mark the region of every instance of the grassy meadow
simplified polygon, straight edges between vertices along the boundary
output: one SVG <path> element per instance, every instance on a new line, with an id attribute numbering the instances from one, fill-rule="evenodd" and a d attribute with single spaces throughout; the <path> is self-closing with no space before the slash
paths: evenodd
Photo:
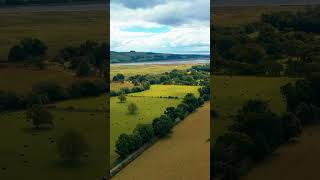
<path id="1" fill-rule="evenodd" d="M 151 89 L 147 91 L 138 92 L 138 93 L 129 94 L 129 96 L 133 96 L 140 97 L 138 96 L 149 97 L 167 97 L 171 96 L 174 97 L 183 98 L 186 94 L 187 93 L 192 93 L 196 96 L 198 97 L 199 95 L 198 88 L 199 90 L 200 86 L 193 86 L 175 85 L 153 85 L 149 88 Z"/>
<path id="2" fill-rule="evenodd" d="M 32 128 L 32 123 L 27 121 L 26 122 L 25 111 L 1 113 L 0 118 L 1 125 L 0 128 L 0 140 L 7 143 L 0 148 L 0 179 L 31 179 L 43 179 L 54 180 L 59 179 L 63 180 L 76 179 L 82 180 L 93 179 L 99 179 L 105 175 L 106 160 L 107 156 L 106 154 L 107 150 L 106 139 L 102 138 L 107 136 L 105 129 L 107 125 L 106 116 L 106 112 L 100 109 L 101 105 L 107 101 L 104 95 L 100 97 L 88 98 L 73 100 L 52 104 L 57 107 L 48 109 L 53 114 L 55 127 L 50 130 L 36 130 Z M 88 157 L 83 157 L 81 163 L 75 167 L 69 167 L 61 164 L 61 160 L 57 154 L 56 143 L 57 138 L 63 134 L 67 129 L 75 129 L 81 132 L 86 139 L 89 145 L 89 150 Z M 72 106 L 75 108 L 71 111 L 63 108 Z"/>
<path id="3" fill-rule="evenodd" d="M 137 124 L 143 124 L 152 123 L 153 119 L 162 115 L 167 107 L 174 107 L 181 103 L 181 99 L 158 98 L 161 96 L 173 96 L 184 97 L 187 93 L 191 92 L 196 94 L 199 87 L 195 86 L 187 86 L 165 85 L 152 85 L 150 89 L 142 92 L 129 94 L 125 103 L 121 103 L 118 97 L 111 97 L 110 100 L 110 127 L 111 133 L 110 141 L 111 163 L 114 163 L 119 156 L 115 153 L 115 143 L 120 134 L 125 133 L 131 133 Z M 134 102 L 138 107 L 138 112 L 135 114 L 129 114 L 127 108 L 128 104 Z"/>
<path id="4" fill-rule="evenodd" d="M 108 37 L 107 33 L 108 26 L 107 11 L 89 11 L 85 12 L 34 12 L 4 13 L 0 12 L 0 60 L 6 60 L 10 48 L 23 38 L 30 37 L 38 38 L 44 41 L 49 48 L 48 51 L 48 56 L 51 58 L 55 56 L 59 49 L 61 49 L 69 45 L 78 45 L 86 40 L 103 41 L 107 41 Z"/>
<path id="5" fill-rule="evenodd" d="M 216 137 L 222 134 L 227 131 L 227 126 L 231 124 L 230 120 L 233 115 L 238 111 L 247 100 L 254 99 L 260 99 L 269 101 L 272 111 L 279 113 L 285 112 L 286 110 L 285 102 L 281 95 L 280 88 L 283 85 L 289 82 L 293 82 L 295 79 L 284 77 L 266 77 L 244 76 L 215 76 L 212 78 L 213 90 L 213 97 L 212 109 L 218 112 L 219 116 L 215 119 L 213 121 L 212 129 L 214 137 Z"/>

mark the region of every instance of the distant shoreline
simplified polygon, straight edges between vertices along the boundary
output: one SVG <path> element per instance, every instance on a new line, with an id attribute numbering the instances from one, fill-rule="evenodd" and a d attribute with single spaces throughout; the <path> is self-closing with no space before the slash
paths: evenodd
<path id="1" fill-rule="evenodd" d="M 196 59 L 178 60 L 166 60 L 152 61 L 134 62 L 128 62 L 114 63 L 110 63 L 111 66 L 123 66 L 146 65 L 171 65 L 178 64 L 176 65 L 183 64 L 208 64 L 210 63 L 210 59 L 206 59 L 205 58 L 201 59 Z"/>

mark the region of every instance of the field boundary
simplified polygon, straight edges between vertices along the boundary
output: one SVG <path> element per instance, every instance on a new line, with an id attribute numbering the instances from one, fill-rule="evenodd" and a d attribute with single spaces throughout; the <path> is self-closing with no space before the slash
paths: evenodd
<path id="1" fill-rule="evenodd" d="M 145 144 L 140 148 L 136 151 L 134 152 L 125 159 L 123 160 L 110 170 L 110 178 L 112 178 L 113 177 L 128 165 L 137 158 L 145 151 L 161 139 L 157 137 L 154 137 L 151 141 Z M 184 119 L 177 118 L 174 123 L 174 127 L 175 126 L 180 123 Z M 187 113 L 189 114 L 185 114 L 185 118 L 189 115 L 192 113 Z"/>

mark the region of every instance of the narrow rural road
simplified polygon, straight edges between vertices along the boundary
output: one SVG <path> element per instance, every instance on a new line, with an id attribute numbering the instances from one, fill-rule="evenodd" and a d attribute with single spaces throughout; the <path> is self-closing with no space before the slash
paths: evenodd
<path id="1" fill-rule="evenodd" d="M 183 121 L 174 128 L 171 137 L 159 141 L 150 148 L 116 175 L 112 180 L 188 180 L 210 180 L 210 143 L 208 140 L 210 136 L 210 106 L 207 102 L 203 107 L 199 108 L 196 112 L 190 115 Z"/>

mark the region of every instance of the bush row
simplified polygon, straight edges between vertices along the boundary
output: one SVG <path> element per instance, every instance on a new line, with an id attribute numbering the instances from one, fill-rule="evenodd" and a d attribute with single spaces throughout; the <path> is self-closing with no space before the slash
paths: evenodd
<path id="1" fill-rule="evenodd" d="M 157 118 L 153 120 L 152 124 L 147 124 L 143 125 L 139 124 L 134 130 L 132 134 L 121 134 L 118 138 L 116 142 L 116 153 L 120 156 L 121 160 L 125 158 L 148 142 L 155 137 L 162 138 L 168 135 L 171 131 L 171 130 L 178 119 L 181 120 L 185 118 L 188 114 L 192 112 L 200 106 L 204 104 L 204 99 L 201 95 L 198 99 L 193 94 L 189 93 L 184 98 L 181 104 L 176 107 L 168 107 L 164 113 L 164 114 Z"/>
<path id="2" fill-rule="evenodd" d="M 77 81 L 73 83 L 68 87 L 61 86 L 57 83 L 49 81 L 41 82 L 36 84 L 32 87 L 32 91 L 29 93 L 24 95 L 18 94 L 12 91 L 0 91 L 0 111 L 24 109 L 32 105 L 37 104 L 46 104 L 51 103 L 57 101 L 69 99 L 76 98 L 91 96 L 96 96 L 106 92 L 106 86 L 104 82 L 100 80 L 93 81 L 85 80 L 80 80 L 82 81 Z"/>

